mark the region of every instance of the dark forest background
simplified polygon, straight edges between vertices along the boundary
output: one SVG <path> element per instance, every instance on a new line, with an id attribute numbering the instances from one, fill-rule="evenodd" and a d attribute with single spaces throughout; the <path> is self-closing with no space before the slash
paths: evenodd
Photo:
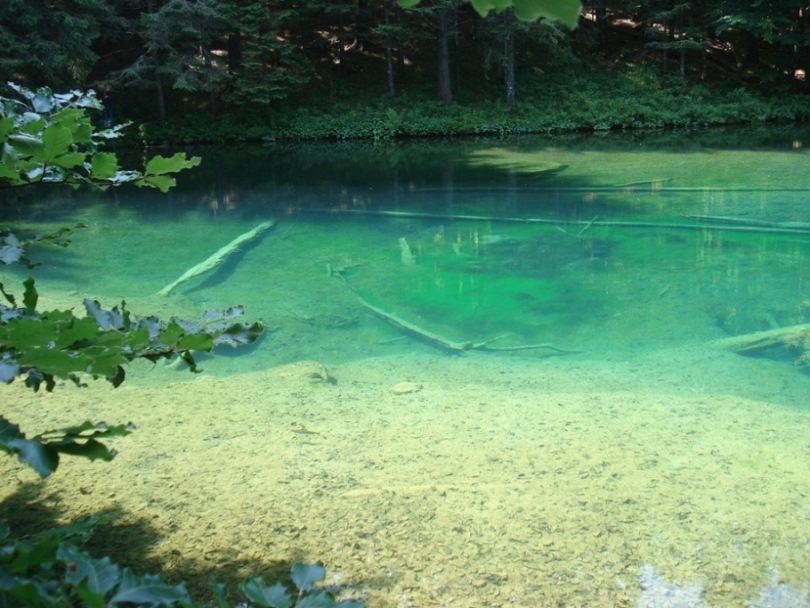
<path id="1" fill-rule="evenodd" d="M 551 21 L 521 22 L 509 10 L 483 19 L 469 3 L 457 0 L 428 0 L 405 10 L 394 0 L 310 0 L 300 1 L 206 0 L 5 0 L 0 8 L 0 78 L 32 87 L 50 86 L 54 91 L 77 88 L 110 92 L 116 118 L 144 123 L 143 137 L 193 140 L 358 137 L 661 127 L 804 120 L 810 117 L 805 76 L 810 58 L 810 5 L 794 0 L 747 1 L 593 0 L 584 3 L 578 27 L 572 30 Z"/>

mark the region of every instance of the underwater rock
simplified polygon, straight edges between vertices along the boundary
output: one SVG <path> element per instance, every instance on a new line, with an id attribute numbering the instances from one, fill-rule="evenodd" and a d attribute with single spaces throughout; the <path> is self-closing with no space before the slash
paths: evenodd
<path id="1" fill-rule="evenodd" d="M 396 395 L 400 395 L 418 392 L 423 389 L 423 385 L 418 383 L 412 382 L 399 382 L 390 389 L 392 393 Z"/>
<path id="2" fill-rule="evenodd" d="M 306 360 L 282 366 L 278 370 L 278 374 L 280 378 L 290 380 L 306 380 L 310 383 L 324 383 L 335 384 L 336 380 L 329 374 L 327 369 L 323 364 L 313 361 Z"/>

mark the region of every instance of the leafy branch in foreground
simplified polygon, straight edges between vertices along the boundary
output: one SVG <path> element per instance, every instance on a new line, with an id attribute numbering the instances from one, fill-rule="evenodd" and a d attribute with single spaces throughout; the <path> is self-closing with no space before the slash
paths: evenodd
<path id="1" fill-rule="evenodd" d="M 102 106 L 94 92 L 72 91 L 57 95 L 46 87 L 34 91 L 12 83 L 7 84 L 17 94 L 17 98 L 0 96 L 0 144 L 2 148 L 2 161 L 0 165 L 0 188 L 18 187 L 42 183 L 65 184 L 75 188 L 83 184 L 101 188 L 129 183 L 157 188 L 164 192 L 176 184 L 173 173 L 196 166 L 201 162 L 199 157 L 187 158 L 185 153 L 178 153 L 168 158 L 158 155 L 147 162 L 144 171 L 121 169 L 116 154 L 102 151 L 104 142 L 121 137 L 129 122 L 101 130 L 95 130 L 87 110 L 101 110 Z"/>
<path id="2" fill-rule="evenodd" d="M 43 384 L 48 391 L 53 390 L 58 379 L 71 381 L 81 387 L 83 377 L 105 378 L 117 388 L 125 379 L 124 365 L 136 359 L 146 359 L 153 362 L 178 356 L 193 371 L 198 371 L 192 351 L 210 352 L 217 345 L 237 346 L 254 342 L 265 331 L 261 322 L 245 323 L 237 321 L 245 313 L 240 306 L 223 312 L 211 310 L 206 312 L 201 322 L 191 322 L 174 317 L 167 323 L 153 316 L 140 319 L 133 318 L 125 303 L 106 311 L 96 300 L 85 300 L 86 317 L 76 317 L 72 310 L 39 312 L 35 309 L 39 297 L 32 277 L 24 282 L 25 289 L 22 305 L 0 285 L 0 289 L 8 304 L 0 303 L 0 381 L 9 383 L 19 376 L 25 377 L 25 385 L 37 391 Z M 109 426 L 87 422 L 82 425 L 49 432 L 27 439 L 16 426 L 0 415 L 0 450 L 14 454 L 44 477 L 53 472 L 58 465 L 60 453 L 110 460 L 116 453 L 99 442 L 99 438 L 127 434 L 132 425 Z"/>
<path id="3" fill-rule="evenodd" d="M 63 247 L 67 247 L 70 241 L 64 237 L 70 235 L 74 230 L 86 227 L 84 223 L 78 223 L 73 228 L 64 227 L 51 234 L 38 235 L 30 239 L 21 240 L 13 233 L 6 229 L 0 228 L 0 264 L 7 264 L 20 263 L 31 269 L 37 265 L 26 257 L 25 251 L 33 245 L 43 243 Z"/>
<path id="4" fill-rule="evenodd" d="M 206 312 L 201 323 L 172 318 L 167 323 L 153 316 L 135 320 L 124 303 L 105 311 L 96 300 L 84 300 L 85 316 L 79 317 L 71 310 L 37 311 L 38 295 L 33 277 L 28 277 L 20 300 L 0 282 L 0 381 L 8 383 L 21 376 L 29 388 L 53 390 L 58 380 L 70 380 L 80 387 L 84 377 L 105 378 L 117 387 L 125 378 L 124 365 L 136 359 L 159 360 L 177 356 L 193 371 L 197 370 L 192 351 L 210 351 L 218 344 L 235 346 L 254 342 L 264 330 L 262 323 L 241 323 L 242 307 Z M 197 165 L 201 159 L 180 153 L 167 158 L 158 155 L 147 162 L 144 172 L 120 169 L 115 153 L 100 151 L 106 141 L 120 137 L 126 125 L 96 131 L 89 112 L 103 108 L 93 92 L 73 91 L 57 95 L 47 88 L 33 90 L 8 82 L 16 97 L 0 96 L 0 189 L 46 184 L 85 185 L 101 188 L 128 183 L 166 190 L 175 185 L 173 174 Z M 4 417 L 0 416 L 0 450 L 16 456 L 44 477 L 56 470 L 61 453 L 109 460 L 116 454 L 99 440 L 128 433 L 133 426 L 89 422 L 29 437 Z M 43 243 L 65 246 L 73 228 L 64 228 L 54 233 L 22 240 L 7 228 L 0 227 L 0 265 L 19 263 L 31 268 L 37 265 L 28 258 L 28 248 Z"/>
<path id="5" fill-rule="evenodd" d="M 259 321 L 249 324 L 233 321 L 244 314 L 242 307 L 234 307 L 223 312 L 213 310 L 206 312 L 202 322 L 190 322 L 174 317 L 167 323 L 153 316 L 140 319 L 133 318 L 125 303 L 105 311 L 96 300 L 85 300 L 86 317 L 76 317 L 72 310 L 40 312 L 35 311 L 38 296 L 33 280 L 30 276 L 24 283 L 23 307 L 17 307 L 14 297 L 2 291 L 11 306 L 0 303 L 0 381 L 8 383 L 21 374 L 26 376 L 25 384 L 37 391 L 43 383 L 50 392 L 58 379 L 70 380 L 81 387 L 81 375 L 91 375 L 93 379 L 106 378 L 116 387 L 124 381 L 124 365 L 136 359 L 145 359 L 155 362 L 162 358 L 180 357 L 193 372 L 197 370 L 192 351 L 210 352 L 216 345 L 225 344 L 232 346 L 253 343 L 265 328 Z"/>
<path id="6" fill-rule="evenodd" d="M 131 424 L 110 427 L 104 423 L 93 423 L 88 421 L 80 425 L 62 429 L 47 431 L 28 440 L 18 427 L 0 415 L 0 450 L 17 455 L 20 461 L 30 466 L 44 478 L 56 470 L 61 453 L 85 457 L 92 460 L 99 459 L 110 462 L 117 452 L 109 448 L 97 439 L 127 435 L 135 426 Z"/>

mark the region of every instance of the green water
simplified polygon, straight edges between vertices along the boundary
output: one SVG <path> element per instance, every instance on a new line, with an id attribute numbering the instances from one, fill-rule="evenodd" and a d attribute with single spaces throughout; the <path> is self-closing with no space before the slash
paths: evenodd
<path id="1" fill-rule="evenodd" d="M 50 479 L 39 500 L 70 505 L 64 517 L 112 509 L 123 514 L 119 528 L 98 549 L 145 571 L 162 568 L 204 590 L 212 576 L 243 576 L 298 559 L 326 562 L 371 606 L 602 606 L 671 604 L 674 583 L 703 585 L 708 606 L 788 607 L 808 581 L 810 380 L 801 348 L 771 348 L 747 357 L 718 347 L 719 339 L 810 322 L 810 161 L 807 129 L 382 144 L 332 144 L 197 150 L 204 163 L 166 196 L 149 191 L 19 193 L 3 200 L 2 219 L 26 235 L 84 221 L 69 248 L 32 251 L 44 306 L 80 308 L 84 296 L 110 307 L 125 299 L 133 313 L 197 318 L 207 309 L 244 305 L 247 319 L 261 319 L 270 329 L 257 345 L 201 358 L 206 374 L 137 365 L 113 399 L 104 385 L 42 397 L 12 386 L 8 417 L 28 428 L 49 429 L 82 418 L 137 421 L 140 430 L 123 441 L 99 488 L 97 465 L 69 463 L 65 481 Z M 270 218 L 276 225 L 219 266 L 162 296 L 156 292 L 239 236 Z M 126 532 L 145 523 L 156 540 L 136 552 Z M 9 291 L 28 271 L 4 266 L 2 282 Z M 508 350 L 447 352 L 446 343 L 485 345 Z M 325 364 L 335 382 L 319 382 L 311 363 Z M 15 508 L 7 487 L 1 516 L 12 518 Z M 419 388 L 397 394 L 400 382 Z"/>
<path id="2" fill-rule="evenodd" d="M 203 168 L 181 177 L 179 187 L 167 196 L 137 188 L 105 193 L 58 193 L 25 205 L 5 205 L 5 217 L 34 232 L 78 221 L 88 224 L 67 250 L 36 252 L 43 265 L 37 272 L 41 288 L 90 295 L 109 307 L 124 298 L 137 313 L 159 309 L 189 316 L 238 304 L 274 329 L 247 357 L 213 360 L 208 367 L 213 373 L 262 368 L 307 357 L 329 362 L 434 347 L 429 341 L 415 341 L 362 307 L 349 286 L 374 306 L 449 340 L 515 346 L 549 342 L 560 348 L 601 357 L 808 322 L 810 302 L 805 284 L 810 243 L 810 159 L 803 146 L 803 131 L 736 131 L 661 135 L 362 145 L 337 144 L 201 150 Z M 215 271 L 190 280 L 157 304 L 152 294 L 266 218 L 278 222 L 271 232 L 231 257 Z"/>

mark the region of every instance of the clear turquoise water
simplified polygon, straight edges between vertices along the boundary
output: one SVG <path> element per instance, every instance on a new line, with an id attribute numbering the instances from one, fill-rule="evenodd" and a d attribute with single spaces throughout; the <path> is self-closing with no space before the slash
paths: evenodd
<path id="1" fill-rule="evenodd" d="M 44 305 L 79 307 L 84 296 L 110 307 L 123 299 L 134 313 L 198 317 L 207 309 L 240 305 L 271 328 L 257 345 L 203 360 L 203 377 L 161 368 L 150 374 L 131 373 L 114 402 L 100 389 L 60 397 L 52 412 L 14 400 L 15 422 L 29 416 L 44 429 L 76 416 L 134 419 L 142 428 L 122 445 L 101 491 L 96 491 L 98 468 L 76 468 L 67 482 L 49 481 L 53 495 L 91 488 L 69 499 L 77 511 L 109 507 L 156 523 L 155 559 L 162 565 L 212 552 L 223 569 L 248 559 L 251 568 L 294 558 L 322 560 L 364 589 L 370 606 L 627 605 L 665 606 L 677 594 L 688 605 L 697 605 L 696 585 L 702 585 L 710 606 L 737 606 L 788 606 L 808 580 L 810 380 L 799 349 L 773 349 L 752 357 L 726 353 L 714 344 L 720 338 L 809 322 L 810 180 L 807 131 L 773 130 L 514 140 L 252 147 L 198 150 L 204 162 L 168 195 L 133 188 L 103 193 L 54 192 L 24 201 L 4 200 L 3 219 L 32 234 L 82 220 L 70 248 L 33 251 Z M 373 315 L 356 296 L 444 340 L 482 342 L 505 347 L 551 343 L 569 355 L 545 349 L 451 355 Z M 267 218 L 277 225 L 212 272 L 193 279 L 163 297 L 158 290 Z M 299 384 L 283 364 L 312 359 L 335 371 L 337 385 Z M 424 384 L 423 391 L 392 398 L 390 387 L 402 380 Z M 3 285 L 18 284 L 27 271 L 3 267 Z M 191 455 L 178 454 L 178 432 Z"/>
<path id="2" fill-rule="evenodd" d="M 450 340 L 479 342 L 499 338 L 493 345 L 504 346 L 551 342 L 558 347 L 603 357 L 807 322 L 810 299 L 806 286 L 810 248 L 810 157 L 803 146 L 802 131 L 721 132 L 494 141 L 429 142 L 371 145 L 334 144 L 201 150 L 203 168 L 181 177 L 179 186 L 168 195 L 132 188 L 103 193 L 55 193 L 50 198 L 7 208 L 4 216 L 35 232 L 78 221 L 87 223 L 68 249 L 36 252 L 41 287 L 90 296 L 110 307 L 124 298 L 135 312 L 161 311 L 193 317 L 206 309 L 244 305 L 249 319 L 261 319 L 274 330 L 245 357 L 224 357 L 207 365 L 213 373 L 262 368 L 306 357 L 330 361 L 400 352 L 415 347 L 399 331 L 367 313 L 343 281 L 327 275 L 335 268 L 370 303 Z M 276 227 L 213 271 L 183 284 L 163 301 L 151 295 L 266 218 L 276 220 Z M 400 239 L 406 241 L 414 263 L 403 263 Z"/>

